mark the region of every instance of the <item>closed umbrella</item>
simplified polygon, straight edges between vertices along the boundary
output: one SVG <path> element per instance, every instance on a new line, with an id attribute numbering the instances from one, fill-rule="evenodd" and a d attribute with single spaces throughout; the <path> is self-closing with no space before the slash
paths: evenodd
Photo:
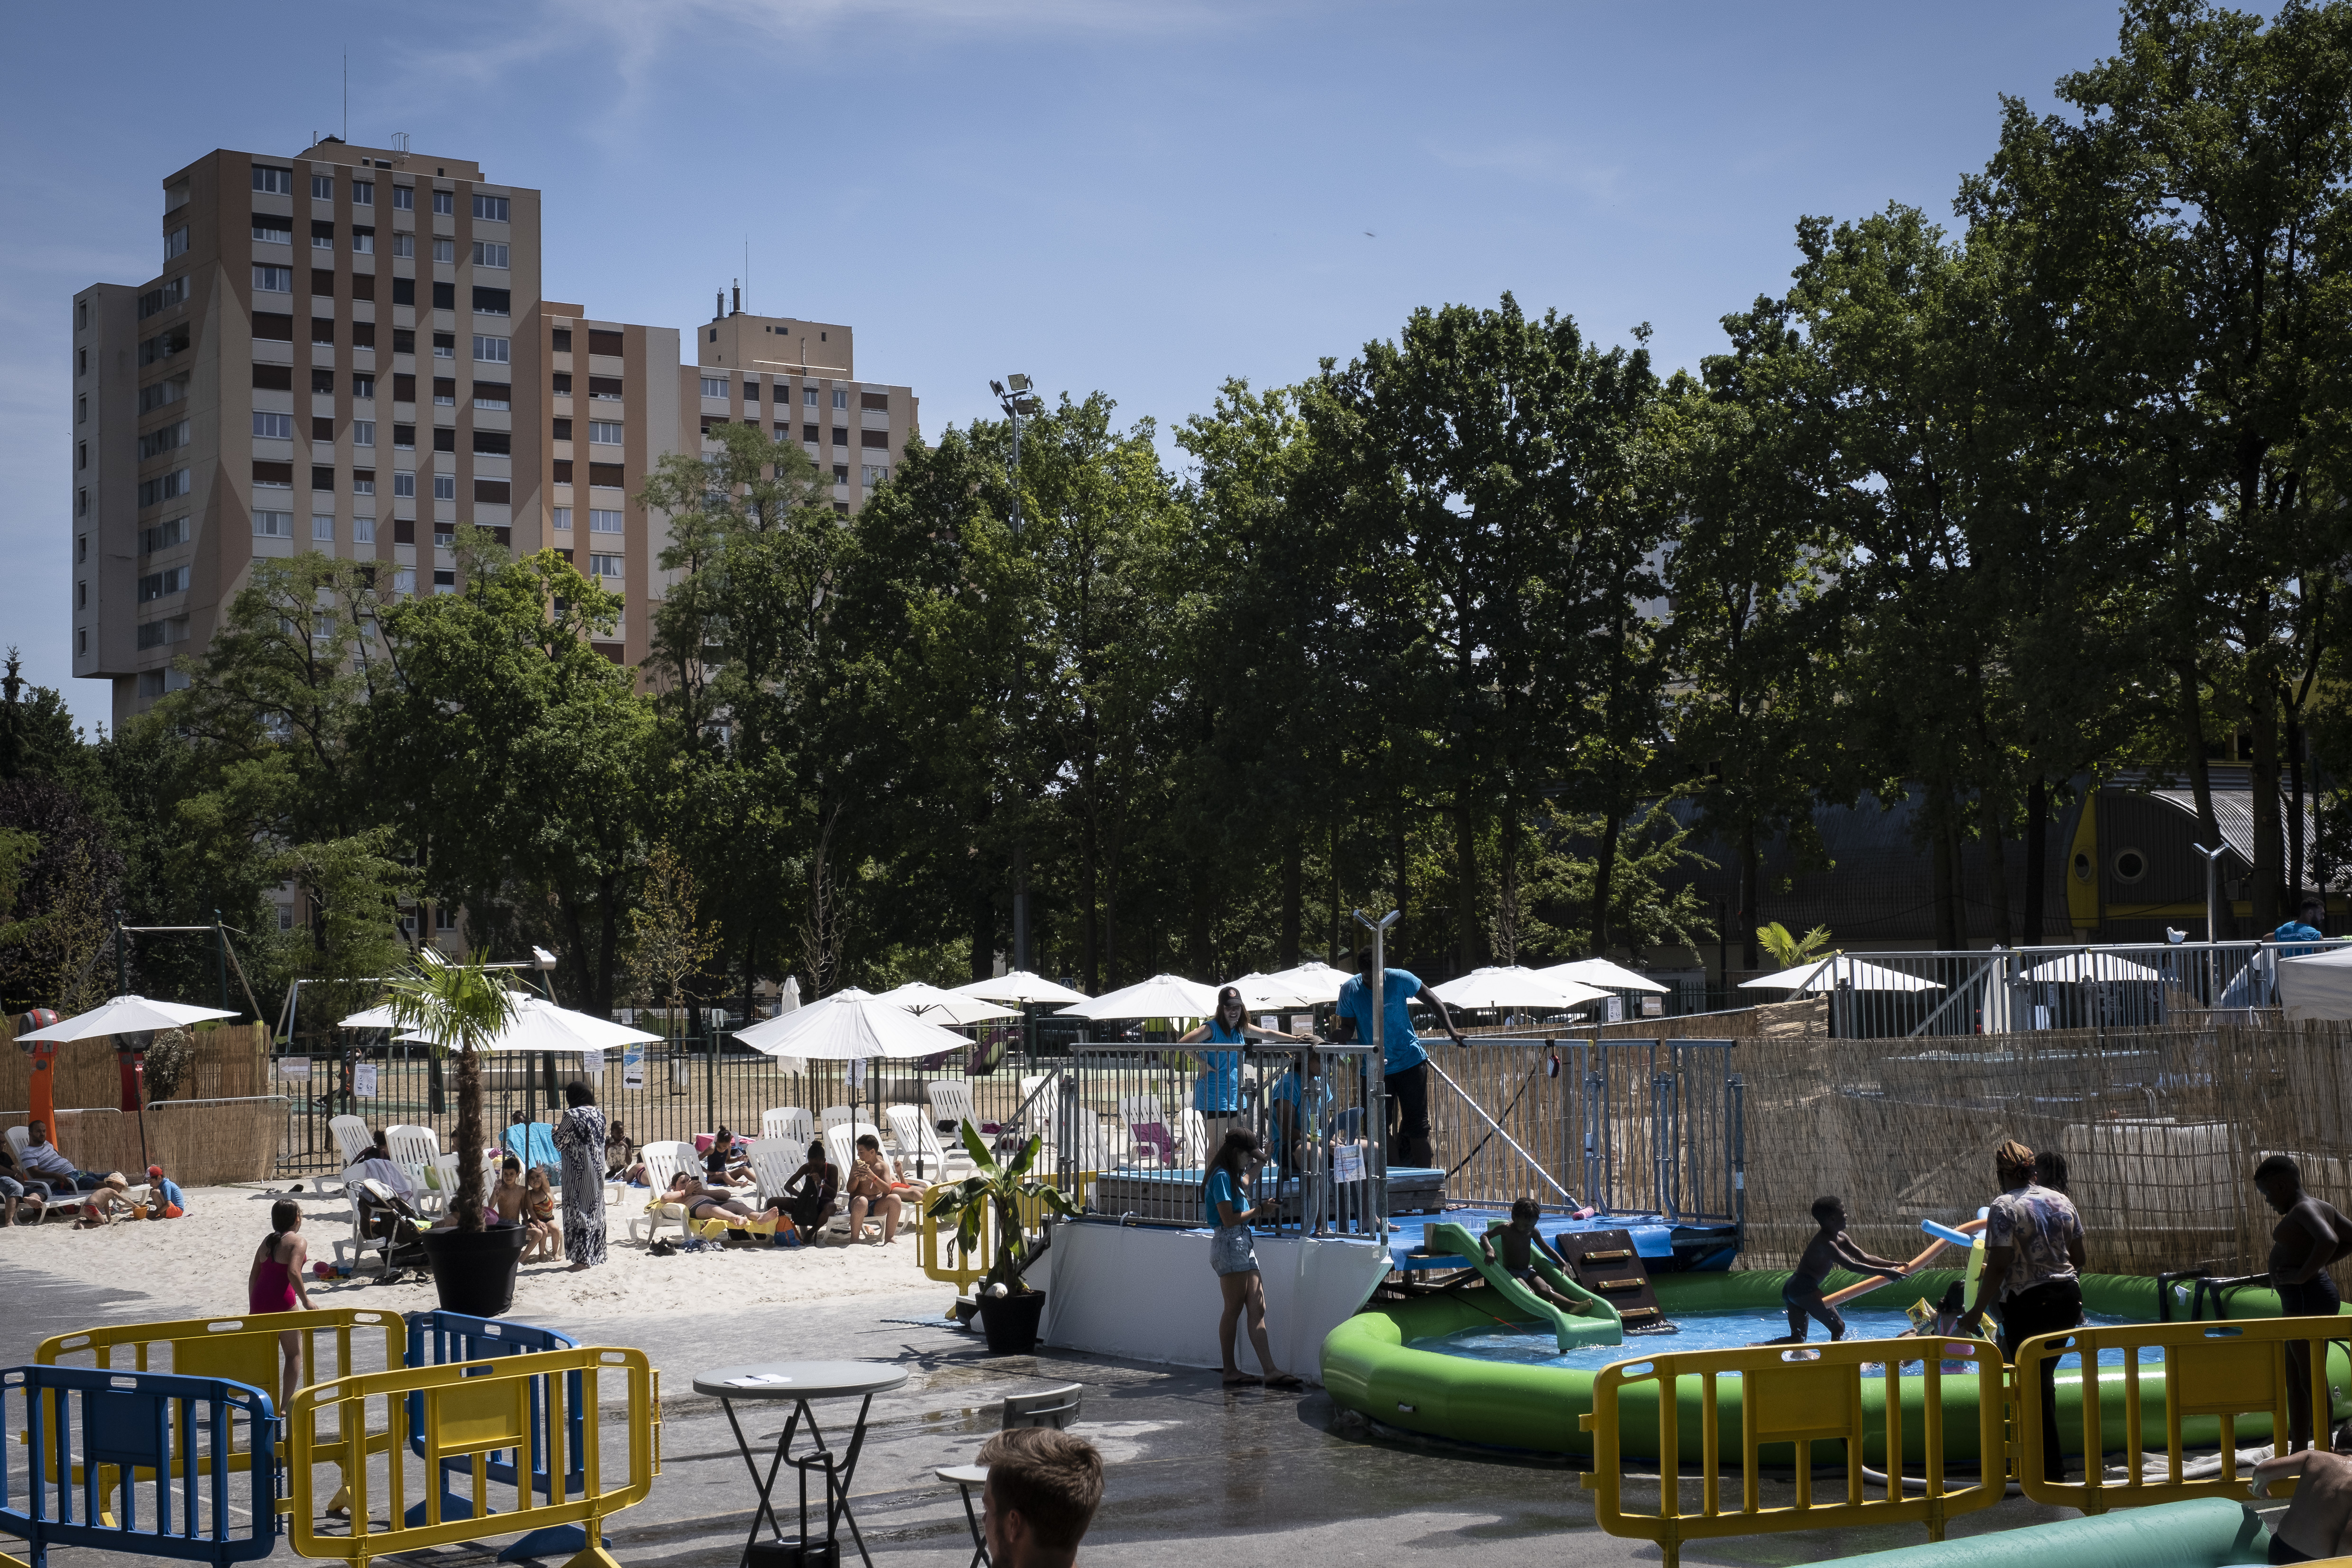
<path id="1" fill-rule="evenodd" d="M 1570 981 L 1607 990 L 1631 990 L 1663 994 L 1670 991 L 1669 987 L 1604 958 L 1590 958 L 1536 969 L 1532 972 L 1545 979 Z"/>
<path id="2" fill-rule="evenodd" d="M 1449 1005 L 1475 1009 L 1569 1006 L 1601 998 L 1605 992 L 1571 981 L 1546 979 L 1521 966 L 1491 966 L 1475 969 L 1470 973 L 1430 988 L 1433 994 Z"/>
<path id="3" fill-rule="evenodd" d="M 1018 1017 L 1020 1010 L 970 994 L 949 991 L 920 982 L 910 982 L 880 994 L 877 999 L 894 1004 L 934 1024 L 960 1026 Z"/>
<path id="4" fill-rule="evenodd" d="M 1061 1009 L 1057 1016 L 1098 1019 L 1174 1017 L 1206 1018 L 1214 1015 L 1218 994 L 1217 988 L 1175 975 L 1163 974 Z"/>
<path id="5" fill-rule="evenodd" d="M 1068 1004 L 1087 1001 L 1085 994 L 1030 972 L 1014 971 L 1000 976 L 972 982 L 951 989 L 959 994 L 1018 1005 L 1055 1003 Z"/>
<path id="6" fill-rule="evenodd" d="M 1741 989 L 1777 989 L 1795 992 L 1829 991 L 1844 983 L 1861 991 L 1918 992 L 1942 988 L 1939 983 L 1840 954 L 1835 954 L 1795 967 L 1740 983 Z"/>

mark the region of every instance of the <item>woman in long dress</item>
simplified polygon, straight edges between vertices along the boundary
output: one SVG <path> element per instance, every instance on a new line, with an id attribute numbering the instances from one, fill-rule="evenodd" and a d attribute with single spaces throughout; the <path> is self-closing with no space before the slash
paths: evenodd
<path id="1" fill-rule="evenodd" d="M 557 1123 L 552 1135 L 562 1163 L 563 1246 L 572 1271 L 579 1271 L 606 1261 L 605 1219 L 603 1189 L 606 1126 L 592 1089 L 586 1083 L 575 1081 L 565 1086 L 567 1109 Z"/>

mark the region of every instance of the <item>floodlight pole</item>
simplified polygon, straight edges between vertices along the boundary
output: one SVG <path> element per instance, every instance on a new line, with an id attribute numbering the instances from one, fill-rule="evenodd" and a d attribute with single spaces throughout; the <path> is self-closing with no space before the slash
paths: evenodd
<path id="1" fill-rule="evenodd" d="M 1371 1055 L 1367 1063 L 1367 1129 L 1372 1152 L 1369 1178 L 1377 1184 L 1382 1200 L 1374 1207 L 1378 1218 L 1384 1224 L 1388 1211 L 1385 1191 L 1387 1174 L 1388 1110 L 1385 1080 L 1384 1017 L 1385 931 L 1402 916 L 1401 907 L 1375 921 L 1360 910 L 1353 911 L 1355 920 L 1371 931 L 1373 963 L 1371 981 Z"/>
<path id="2" fill-rule="evenodd" d="M 990 383 L 1011 423 L 1012 447 L 1010 531 L 1017 552 L 1023 530 L 1021 509 L 1021 415 L 1037 408 L 1028 375 L 1013 373 L 1003 383 Z M 1030 952 L 1030 919 L 1024 821 L 1017 817 L 1012 856 L 1012 910 L 1013 969 L 1025 973 L 1033 970 Z M 1012 695 L 1017 756 L 1024 738 L 1025 628 L 1017 624 Z"/>
<path id="3" fill-rule="evenodd" d="M 2207 874 L 2206 882 L 2207 929 L 2206 941 L 2210 944 L 2218 941 L 2219 894 L 2218 889 L 2218 858 L 2226 851 L 2227 846 L 2209 850 L 2200 844 L 2192 843 L 2191 847 L 2205 858 Z"/>

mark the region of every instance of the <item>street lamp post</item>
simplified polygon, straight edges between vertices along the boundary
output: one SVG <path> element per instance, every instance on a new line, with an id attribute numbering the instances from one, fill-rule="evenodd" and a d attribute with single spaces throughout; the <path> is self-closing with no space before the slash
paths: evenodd
<path id="1" fill-rule="evenodd" d="M 1034 416 L 1039 407 L 1028 374 L 1010 374 L 1004 381 L 990 383 L 1010 421 L 1012 433 L 1012 504 L 1009 528 L 1017 552 L 1022 531 L 1021 494 L 1021 417 L 1025 414 Z M 1025 834 L 1025 825 L 1017 818 L 1012 858 L 1012 907 L 1013 969 L 1024 972 L 1032 971 Z M 1016 627 L 1012 702 L 1018 738 L 1026 739 L 1023 719 L 1025 682 L 1025 628 Z"/>

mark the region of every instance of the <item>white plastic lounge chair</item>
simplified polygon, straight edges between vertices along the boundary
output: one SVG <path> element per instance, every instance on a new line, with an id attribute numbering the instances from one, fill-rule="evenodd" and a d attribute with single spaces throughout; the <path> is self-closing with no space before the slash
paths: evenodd
<path id="1" fill-rule="evenodd" d="M 956 1180 L 972 1173 L 975 1168 L 968 1153 L 960 1147 L 949 1149 L 918 1108 L 904 1105 L 891 1107 L 887 1113 L 899 1152 L 898 1163 L 902 1175 L 911 1182 L 925 1183 Z"/>
<path id="2" fill-rule="evenodd" d="M 330 1119 L 329 1130 L 336 1144 L 341 1163 L 336 1174 L 313 1177 L 311 1184 L 313 1193 L 320 1195 L 333 1195 L 343 1191 L 345 1184 L 344 1173 L 373 1153 L 373 1141 L 364 1119 L 357 1116 L 339 1115 Z"/>
<path id="3" fill-rule="evenodd" d="M 436 1168 L 441 1152 L 436 1134 L 430 1128 L 408 1123 L 386 1127 L 386 1141 L 392 1162 L 409 1176 L 416 1194 L 416 1204 L 420 1214 L 432 1217 L 446 1211 L 446 1194 L 428 1184 L 426 1173 Z"/>
<path id="4" fill-rule="evenodd" d="M 804 1160 L 807 1147 L 815 1138 L 814 1127 L 809 1112 L 803 1107 L 770 1109 L 762 1112 L 761 1142 L 779 1142 L 792 1145 L 795 1161 Z"/>
<path id="5" fill-rule="evenodd" d="M 662 1226 L 667 1221 L 684 1235 L 686 1220 L 683 1205 L 663 1199 L 677 1172 L 698 1168 L 702 1158 L 689 1142 L 658 1142 L 643 1145 L 638 1152 L 646 1169 L 648 1186 L 648 1206 L 628 1219 L 629 1239 L 651 1242 L 658 1237 Z"/>
<path id="6" fill-rule="evenodd" d="M 856 1144 L 859 1136 L 873 1135 L 879 1141 L 880 1130 L 871 1123 L 845 1122 L 838 1126 L 826 1128 L 824 1137 L 828 1160 L 841 1172 L 842 1183 L 839 1211 L 825 1224 L 825 1234 L 856 1237 L 849 1218 L 848 1174 L 856 1152 Z M 881 1221 L 869 1215 L 866 1224 L 878 1230 Z"/>
<path id="7" fill-rule="evenodd" d="M 836 1127 L 849 1123 L 854 1120 L 855 1113 L 852 1107 L 845 1105 L 835 1105 L 823 1108 L 820 1118 L 823 1130 L 828 1132 Z"/>

